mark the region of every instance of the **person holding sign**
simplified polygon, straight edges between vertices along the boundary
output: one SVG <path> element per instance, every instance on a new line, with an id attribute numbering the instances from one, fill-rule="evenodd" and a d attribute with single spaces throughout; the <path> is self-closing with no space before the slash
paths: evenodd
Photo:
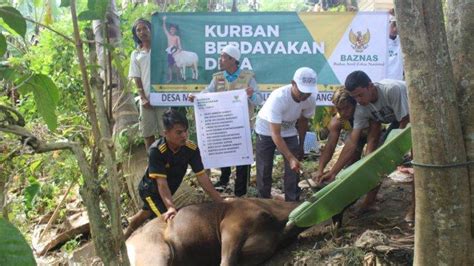
<path id="1" fill-rule="evenodd" d="M 291 84 L 281 87 L 273 91 L 257 115 L 255 130 L 257 134 L 256 149 L 257 185 L 258 193 L 258 197 L 265 198 L 271 198 L 272 173 L 275 148 L 283 155 L 285 163 L 284 185 L 285 201 L 295 201 L 299 200 L 300 188 L 298 187 L 299 173 L 302 169 L 300 161 L 304 153 L 304 141 L 306 133 L 308 129 L 308 121 L 315 113 L 317 88 L 316 89 L 317 75 L 313 69 L 306 67 L 302 67 L 295 71 Z"/>
<path id="2" fill-rule="evenodd" d="M 160 134 L 163 128 L 160 122 L 161 121 L 161 117 L 167 108 L 152 106 L 150 103 L 150 62 L 151 40 L 151 23 L 147 20 L 141 18 L 136 20 L 132 28 L 133 39 L 137 47 L 131 54 L 129 73 L 129 78 L 133 78 L 137 87 L 140 98 L 140 112 L 139 127 L 145 141 L 145 145 L 147 150 L 155 140 L 155 135 Z"/>
<path id="3" fill-rule="evenodd" d="M 211 82 L 203 92 L 219 92 L 232 90 L 245 89 L 248 97 L 249 116 L 251 120 L 253 119 L 255 106 L 260 105 L 263 99 L 255 79 L 255 75 L 252 71 L 239 68 L 239 62 L 241 54 L 239 48 L 230 44 L 225 46 L 220 54 L 219 63 L 221 71 L 214 74 Z M 236 177 L 234 190 L 234 194 L 239 197 L 245 195 L 247 192 L 247 185 L 250 175 L 250 165 L 242 165 L 240 166 L 236 166 Z M 231 167 L 221 168 L 221 173 L 220 180 L 213 186 L 220 187 L 224 187 L 228 184 L 231 171 Z M 194 97 L 190 96 L 190 100 L 193 101 Z M 254 122 L 250 121 L 251 128 Z"/>
<path id="4" fill-rule="evenodd" d="M 145 174 L 139 185 L 139 193 L 144 203 L 143 209 L 141 210 L 131 218 L 129 226 L 124 233 L 125 239 L 148 218 L 162 216 L 167 221 L 175 217 L 177 210 L 172 200 L 172 196 L 181 184 L 189 164 L 196 175 L 201 186 L 214 201 L 219 202 L 223 200 L 220 195 L 214 188 L 204 169 L 198 147 L 192 142 L 188 140 L 188 122 L 185 117 L 175 110 L 169 110 L 163 115 L 164 133 L 164 137 L 154 142 L 150 148 L 149 159 L 149 164 Z"/>

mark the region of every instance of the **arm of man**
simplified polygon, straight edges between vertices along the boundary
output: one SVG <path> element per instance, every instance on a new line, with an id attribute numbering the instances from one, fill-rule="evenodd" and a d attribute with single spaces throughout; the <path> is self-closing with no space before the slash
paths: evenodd
<path id="1" fill-rule="evenodd" d="M 151 108 L 151 105 L 149 101 L 147 96 L 146 95 L 144 90 L 143 85 L 141 78 L 137 77 L 133 77 L 134 81 L 138 89 L 138 92 L 140 96 L 141 102 L 142 105 L 147 108 Z"/>
<path id="2" fill-rule="evenodd" d="M 261 104 L 263 101 L 263 97 L 260 91 L 255 79 L 253 77 L 250 81 L 246 90 L 248 96 L 249 102 L 255 106 L 261 105 Z"/>
<path id="3" fill-rule="evenodd" d="M 205 89 L 200 92 L 201 93 L 215 92 L 216 83 L 215 78 L 213 78 L 210 83 Z M 192 93 L 191 92 L 188 96 L 188 100 L 191 102 L 194 102 L 195 99 L 195 95 Z"/>
<path id="4" fill-rule="evenodd" d="M 222 197 L 220 196 L 219 192 L 216 191 L 209 178 L 207 174 L 204 171 L 198 174 L 197 175 L 197 179 L 200 185 L 204 190 L 215 202 L 219 202 L 223 201 Z"/>
<path id="5" fill-rule="evenodd" d="M 200 185 L 205 191 L 214 201 L 218 202 L 222 201 L 222 199 L 220 195 L 215 189 L 210 180 L 204 169 L 204 168 L 200 154 L 200 150 L 197 147 L 194 151 L 193 155 L 189 163 L 194 173 L 196 173 L 197 178 Z"/>
<path id="6" fill-rule="evenodd" d="M 163 19 L 163 23 L 162 27 L 164 32 L 167 37 L 170 35 L 167 29 L 166 24 L 166 16 L 164 16 Z"/>
<path id="7" fill-rule="evenodd" d="M 343 149 L 337 161 L 330 171 L 319 178 L 319 182 L 326 180 L 333 181 L 335 177 L 344 167 L 352 158 L 357 148 L 357 144 L 359 140 L 361 135 L 362 129 L 353 129 L 350 134 L 348 139 L 345 144 Z"/>
<path id="8" fill-rule="evenodd" d="M 298 160 L 289 149 L 282 137 L 281 134 L 281 124 L 270 123 L 271 135 L 272 139 L 275 144 L 277 148 L 288 161 L 291 169 L 296 172 L 299 172 L 301 167 L 299 162 Z"/>
<path id="9" fill-rule="evenodd" d="M 162 215 L 166 222 L 167 220 L 173 219 L 177 212 L 177 210 L 172 199 L 171 191 L 170 191 L 166 178 L 157 178 L 156 181 L 158 188 L 159 193 L 163 202 L 167 208 L 167 211 Z"/>
<path id="10" fill-rule="evenodd" d="M 409 116 L 410 115 L 408 115 L 404 116 L 401 120 L 400 122 L 399 120 L 399 127 L 400 129 L 404 129 L 410 121 Z"/>
<path id="11" fill-rule="evenodd" d="M 314 180 L 318 180 L 323 175 L 324 171 L 324 169 L 332 157 L 334 153 L 342 128 L 341 122 L 337 118 L 336 116 L 332 117 L 332 118 L 328 127 L 329 131 L 329 136 L 323 151 L 319 159 L 319 166 L 317 171 Z"/>
<path id="12" fill-rule="evenodd" d="M 297 122 L 297 129 L 299 137 L 299 143 L 298 160 L 302 160 L 304 155 L 304 144 L 306 133 L 308 130 L 308 118 L 307 118 L 302 115 L 301 116 Z"/>
<path id="13" fill-rule="evenodd" d="M 370 120 L 369 122 L 369 126 L 367 140 L 367 147 L 365 151 L 365 155 L 369 154 L 377 149 L 380 141 L 380 138 L 382 130 L 382 126 L 380 122 L 375 122 L 377 121 Z"/>

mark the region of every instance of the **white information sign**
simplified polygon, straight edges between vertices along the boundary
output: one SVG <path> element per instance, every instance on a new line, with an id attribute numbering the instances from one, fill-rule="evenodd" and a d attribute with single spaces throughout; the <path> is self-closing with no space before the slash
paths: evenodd
<path id="1" fill-rule="evenodd" d="M 247 96 L 245 90 L 234 90 L 225 92 L 211 93 L 200 93 L 195 95 L 194 105 L 198 143 L 201 153 L 202 160 L 205 168 L 215 168 L 242 165 L 249 165 L 253 163 L 253 151 L 251 138 Z"/>

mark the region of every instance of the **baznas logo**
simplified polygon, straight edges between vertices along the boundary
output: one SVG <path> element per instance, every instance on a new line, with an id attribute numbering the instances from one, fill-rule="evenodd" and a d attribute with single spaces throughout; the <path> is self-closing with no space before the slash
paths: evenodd
<path id="1" fill-rule="evenodd" d="M 368 47 L 368 43 L 370 40 L 370 32 L 367 28 L 366 34 L 365 32 L 363 35 L 361 31 L 357 31 L 357 34 L 354 33 L 351 28 L 351 30 L 349 34 L 349 39 L 352 44 L 351 47 L 357 52 L 362 52 Z"/>
<path id="2" fill-rule="evenodd" d="M 239 95 L 234 95 L 234 98 L 233 103 L 238 102 L 240 102 Z"/>

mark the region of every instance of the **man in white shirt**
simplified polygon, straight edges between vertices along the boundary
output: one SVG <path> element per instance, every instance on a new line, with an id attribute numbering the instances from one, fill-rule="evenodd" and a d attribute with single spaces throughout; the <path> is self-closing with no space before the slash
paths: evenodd
<path id="1" fill-rule="evenodd" d="M 308 120 L 315 114 L 316 101 L 315 96 L 317 93 L 316 85 L 317 81 L 317 75 L 315 71 L 307 67 L 301 67 L 295 73 L 291 84 L 279 88 L 272 92 L 258 114 L 255 129 L 257 134 L 256 147 L 256 157 L 258 197 L 265 198 L 271 198 L 272 173 L 275 148 L 284 156 L 285 165 L 284 182 L 285 201 L 295 201 L 299 200 L 300 190 L 298 186 L 299 177 L 298 173 L 301 169 L 301 163 L 298 161 L 303 157 L 304 140 L 306 132 L 308 128 Z"/>
<path id="2" fill-rule="evenodd" d="M 404 80 L 404 76 L 403 57 L 401 46 L 396 23 L 396 20 L 394 16 L 391 16 L 390 21 L 390 28 L 389 33 L 388 46 L 387 69 L 386 78 L 391 79 L 400 80 Z"/>
<path id="3" fill-rule="evenodd" d="M 132 52 L 128 77 L 134 79 L 136 85 L 140 96 L 140 112 L 139 127 L 145 141 L 145 145 L 147 150 L 155 140 L 155 136 L 161 134 L 163 129 L 161 118 L 164 113 L 168 108 L 162 107 L 152 106 L 149 99 L 150 93 L 150 62 L 151 40 L 151 24 L 148 20 L 142 19 L 137 19 L 132 28 L 132 33 L 134 41 L 136 45 L 136 49 Z"/>

